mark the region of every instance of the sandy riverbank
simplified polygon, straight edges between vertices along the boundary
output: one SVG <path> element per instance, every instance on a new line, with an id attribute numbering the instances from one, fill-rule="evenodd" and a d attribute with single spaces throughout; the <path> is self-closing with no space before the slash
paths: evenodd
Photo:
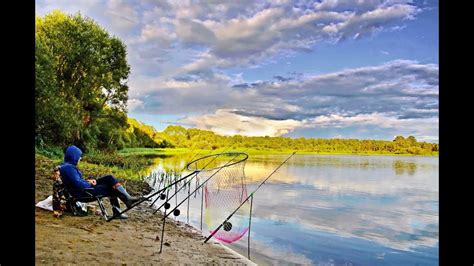
<path id="1" fill-rule="evenodd" d="M 144 204 L 127 213 L 130 218 L 126 220 L 116 220 L 109 222 L 104 221 L 100 216 L 93 215 L 78 217 L 66 214 L 59 218 L 54 218 L 51 212 L 36 207 L 35 214 L 35 260 L 37 265 L 50 264 L 129 264 L 166 265 L 225 264 L 240 265 L 253 264 L 249 260 L 215 242 L 203 244 L 204 237 L 196 230 L 185 224 L 168 219 L 165 229 L 163 252 L 159 254 L 161 231 L 161 213 L 152 214 L 152 210 Z M 52 186 L 51 180 L 46 175 L 37 175 L 35 199 L 37 203 L 51 194 Z M 104 200 L 109 212 L 110 208 L 108 200 Z M 129 190 L 133 192 L 133 184 L 129 183 Z"/>

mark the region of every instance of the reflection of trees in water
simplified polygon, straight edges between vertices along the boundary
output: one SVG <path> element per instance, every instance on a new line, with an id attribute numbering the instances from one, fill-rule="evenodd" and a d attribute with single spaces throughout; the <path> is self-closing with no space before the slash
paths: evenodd
<path id="1" fill-rule="evenodd" d="M 411 176 L 415 174 L 417 166 L 417 164 L 413 162 L 408 162 L 400 160 L 395 160 L 392 165 L 396 175 L 402 175 L 406 172 Z"/>
<path id="2" fill-rule="evenodd" d="M 377 167 L 384 167 L 386 163 L 375 159 L 375 160 L 358 156 L 338 155 L 300 155 L 296 154 L 294 158 L 286 163 L 288 167 L 292 166 L 299 167 L 325 167 L 348 168 L 360 168 L 365 169 Z M 277 155 L 272 154 L 268 155 L 249 156 L 249 161 L 253 163 L 258 163 L 264 167 L 270 169 L 277 167 L 286 157 L 288 155 Z"/>
<path id="3" fill-rule="evenodd" d="M 287 163 L 288 166 L 305 167 L 324 167 L 339 168 L 343 169 L 350 168 L 365 170 L 380 168 L 391 167 L 391 164 L 385 160 L 381 160 L 378 158 L 369 158 L 362 156 L 333 155 L 305 155 L 307 156 L 297 157 Z M 276 167 L 281 162 L 272 162 L 272 168 Z M 266 166 L 267 162 L 263 161 L 262 164 Z"/>
<path id="4" fill-rule="evenodd" d="M 387 160 L 383 158 L 377 158 L 358 156 L 342 156 L 320 155 L 300 155 L 287 162 L 287 167 L 325 167 L 348 168 L 353 168 L 365 170 L 380 168 L 388 168 L 392 167 L 396 175 L 402 175 L 407 174 L 411 176 L 415 174 L 418 166 L 416 162 L 403 159 Z M 168 155 L 163 158 L 158 158 L 154 166 L 150 167 L 150 170 L 155 169 L 157 165 L 161 165 L 162 170 L 166 172 L 172 171 L 177 172 L 188 171 L 184 169 L 188 162 L 209 154 L 188 154 Z M 254 155 L 249 157 L 249 161 L 252 165 L 258 164 L 259 168 L 264 169 L 273 169 L 280 164 L 286 155 Z M 222 156 L 209 164 L 206 168 L 212 168 L 228 161 L 230 159 L 226 156 Z M 199 162 L 198 169 L 207 164 L 210 159 L 206 159 Z M 266 174 L 263 170 L 261 174 Z"/>

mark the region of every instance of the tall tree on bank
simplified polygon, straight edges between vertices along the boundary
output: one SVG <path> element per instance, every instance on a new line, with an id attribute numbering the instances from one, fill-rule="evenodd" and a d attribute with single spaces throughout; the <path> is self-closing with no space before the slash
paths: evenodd
<path id="1" fill-rule="evenodd" d="M 74 143 L 85 148 L 112 147 L 120 140 L 123 129 L 127 127 L 126 110 L 128 87 L 126 83 L 130 72 L 130 68 L 126 60 L 126 47 L 118 38 L 111 36 L 93 20 L 79 15 L 67 15 L 59 11 L 55 11 L 43 17 L 36 17 L 35 34 L 36 48 L 35 52 L 36 82 L 35 86 L 36 100 L 36 121 L 35 130 L 37 142 L 51 143 L 57 145 L 66 145 L 70 143 Z"/>

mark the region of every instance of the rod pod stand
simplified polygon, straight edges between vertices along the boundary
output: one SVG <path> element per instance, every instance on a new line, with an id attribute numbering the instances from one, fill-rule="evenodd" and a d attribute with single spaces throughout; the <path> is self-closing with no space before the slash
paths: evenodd
<path id="1" fill-rule="evenodd" d="M 185 176 L 185 178 L 181 178 L 178 182 L 192 175 L 194 174 L 196 175 L 192 176 L 189 180 L 184 180 L 184 184 L 178 189 L 176 191 L 176 185 L 175 188 L 175 193 L 168 198 L 166 199 L 165 203 L 164 203 L 157 208 L 153 213 L 154 214 L 159 210 L 174 197 L 176 196 L 176 206 L 177 204 L 177 193 L 188 184 L 195 178 L 197 179 L 197 175 L 202 171 L 209 165 L 217 159 L 217 158 L 226 153 L 218 153 L 220 154 L 208 155 L 207 155 L 197 160 L 199 160 L 203 158 L 207 158 L 211 156 L 214 156 L 214 158 L 201 168 L 201 169 L 193 171 L 192 173 Z M 157 197 L 150 206 L 152 206 L 158 199 Z M 189 163 L 187 164 L 189 165 L 192 163 L 198 161 L 196 160 Z M 173 185 L 177 184 L 176 181 Z M 236 158 L 235 157 L 231 160 L 231 161 Z M 171 184 L 170 187 L 172 186 Z"/>
<path id="2" fill-rule="evenodd" d="M 239 153 L 234 153 L 232 154 L 237 154 L 230 160 L 225 164 L 224 165 L 217 168 L 216 172 L 215 172 L 205 180 L 204 180 L 202 184 L 201 184 L 191 192 L 191 195 L 196 191 L 203 186 L 215 175 L 224 168 L 230 165 L 237 164 L 235 163 L 231 164 L 232 161 L 240 155 L 243 154 L 247 157 L 243 160 L 246 160 L 248 157 L 248 155 L 242 152 L 237 152 Z M 162 218 L 164 219 L 166 218 L 180 206 L 187 200 L 189 196 L 187 197 L 185 197 L 180 203 L 176 205 L 174 209 L 164 217 Z M 241 161 L 237 162 L 238 163 Z"/>
<path id="3" fill-rule="evenodd" d="M 194 174 L 200 172 L 200 170 L 197 170 L 185 176 L 163 188 L 143 198 L 131 206 L 120 212 L 107 219 L 106 221 L 109 222 L 117 217 L 133 208 L 156 195 L 166 190 L 171 187 L 176 183 L 181 181 Z"/>
<path id="4" fill-rule="evenodd" d="M 170 188 L 183 180 L 184 180 L 190 176 L 197 174 L 203 170 L 218 157 L 222 154 L 223 153 L 219 154 L 209 162 L 202 168 L 198 170 L 195 170 L 189 174 L 172 183 L 165 187 L 165 186 L 161 189 L 155 192 L 139 201 L 135 203 L 131 206 L 107 219 L 106 221 L 109 222 L 114 219 L 118 217 L 122 214 L 129 211 L 129 210 L 145 201 L 146 201 L 159 193 L 160 193 Z M 151 204 L 153 205 L 156 201 L 156 200 Z"/>

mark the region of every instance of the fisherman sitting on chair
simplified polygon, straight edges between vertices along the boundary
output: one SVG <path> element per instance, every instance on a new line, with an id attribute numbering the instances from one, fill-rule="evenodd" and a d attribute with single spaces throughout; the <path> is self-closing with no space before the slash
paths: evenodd
<path id="1" fill-rule="evenodd" d="M 81 159 L 82 151 L 74 145 L 67 147 L 65 153 L 64 162 L 60 167 L 60 173 L 64 184 L 74 197 L 80 198 L 81 197 L 87 197 L 86 193 L 81 189 L 92 188 L 87 191 L 95 196 L 100 195 L 104 197 L 109 197 L 112 207 L 114 216 L 115 215 L 121 212 L 119 202 L 117 197 L 121 199 L 129 209 L 137 201 L 141 200 L 141 198 L 131 197 L 124 188 L 114 176 L 108 175 L 98 178 L 97 180 L 91 179 L 86 180 L 82 179 L 82 174 L 77 167 L 78 162 Z M 129 218 L 123 214 L 116 218 L 123 219 Z"/>

